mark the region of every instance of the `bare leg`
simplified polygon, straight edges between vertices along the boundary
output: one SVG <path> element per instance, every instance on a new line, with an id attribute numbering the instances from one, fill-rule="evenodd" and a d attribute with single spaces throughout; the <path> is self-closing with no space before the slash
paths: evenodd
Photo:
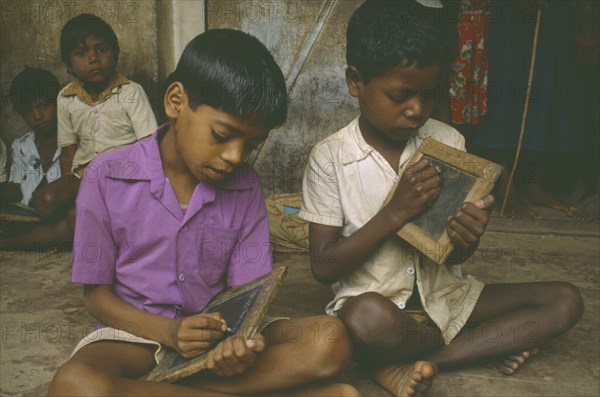
<path id="1" fill-rule="evenodd" d="M 1 249 L 6 250 L 39 250 L 44 248 L 55 247 L 54 249 L 62 249 L 71 248 L 73 237 L 73 230 L 68 223 L 66 218 L 50 223 L 31 223 L 19 222 L 12 225 L 3 226 L 2 241 Z"/>
<path id="2" fill-rule="evenodd" d="M 42 218 L 49 220 L 55 220 L 58 218 L 63 217 L 68 210 L 73 207 L 79 188 L 80 180 L 71 174 L 63 176 L 57 180 L 41 187 L 34 192 L 31 203 L 34 208 L 39 212 Z"/>
<path id="3" fill-rule="evenodd" d="M 310 382 L 322 381 L 344 368 L 351 356 L 351 348 L 340 322 L 335 317 L 317 316 L 303 319 L 281 321 L 270 326 L 265 330 L 267 347 L 257 358 L 253 366 L 245 374 L 221 378 L 207 374 L 189 377 L 177 384 L 151 382 L 140 379 L 154 367 L 153 347 L 126 343 L 100 341 L 82 348 L 57 372 L 50 389 L 50 395 L 62 395 L 179 396 L 221 396 L 261 394 L 284 390 L 278 394 L 300 395 L 308 390 L 314 396 L 357 396 L 358 392 L 350 386 L 341 384 L 305 385 Z"/>
<path id="4" fill-rule="evenodd" d="M 399 308 L 388 299 L 374 292 L 369 292 L 350 299 L 339 312 L 339 316 L 346 326 L 356 349 L 356 355 L 359 361 L 368 363 L 369 367 L 376 367 L 371 375 L 375 381 L 395 396 L 412 397 L 424 395 L 429 389 L 437 372 L 437 368 L 432 362 L 426 361 L 404 362 L 413 361 L 418 354 L 440 348 L 444 344 L 439 331 L 435 328 L 418 322 Z"/>
<path id="5" fill-rule="evenodd" d="M 533 350 L 543 343 L 570 330 L 583 314 L 583 302 L 578 289 L 569 283 L 555 282 L 544 282 L 542 283 L 500 284 L 486 285 L 470 318 L 468 324 L 451 343 L 434 352 L 425 354 L 425 358 L 434 362 L 441 368 L 451 367 L 477 361 Z"/>
<path id="6" fill-rule="evenodd" d="M 525 193 L 523 197 L 525 202 L 532 205 L 538 205 L 548 207 L 563 212 L 568 216 L 576 220 L 586 220 L 584 216 L 580 214 L 578 208 L 561 199 L 545 190 L 542 186 L 542 180 L 548 178 L 548 161 L 542 152 L 527 151 L 523 156 L 522 174 L 521 179 L 525 188 Z"/>
<path id="7" fill-rule="evenodd" d="M 600 201 L 599 192 L 597 189 L 596 192 L 591 196 L 584 199 L 578 203 L 578 207 L 581 214 L 588 220 L 600 220 Z"/>
<path id="8" fill-rule="evenodd" d="M 528 184 L 528 195 L 527 202 L 538 205 L 544 206 L 563 212 L 568 216 L 573 219 L 582 221 L 589 220 L 585 215 L 579 211 L 578 207 L 570 205 L 569 203 L 558 198 L 545 191 L 541 186 L 541 184 L 536 182 L 532 182 Z"/>
<path id="9" fill-rule="evenodd" d="M 355 345 L 358 358 L 362 361 L 378 362 L 381 366 L 401 362 L 415 362 L 424 369 L 422 362 L 428 362 L 427 367 L 442 369 L 474 362 L 479 360 L 492 359 L 534 349 L 542 343 L 567 331 L 579 320 L 583 311 L 583 302 L 578 289 L 571 284 L 558 282 L 545 283 L 499 284 L 485 286 L 467 325 L 449 345 L 444 345 L 439 330 L 435 327 L 417 322 L 381 295 L 370 292 L 353 298 L 340 311 L 339 315 Z M 397 377 L 404 378 L 403 385 L 419 377 L 415 370 L 406 371 L 404 367 L 392 366 L 380 374 L 386 378 L 377 380 L 386 388 L 399 382 L 393 380 Z M 398 391 L 387 389 L 399 396 Z"/>
<path id="10" fill-rule="evenodd" d="M 514 189 L 513 187 L 507 199 L 507 203 L 505 207 L 505 210 L 503 215 L 518 219 L 541 219 L 540 214 L 529 206 Z M 501 205 L 495 208 L 500 212 L 501 210 Z M 501 194 L 502 199 L 505 197 Z"/>
<path id="11" fill-rule="evenodd" d="M 418 322 L 388 299 L 375 292 L 367 292 L 351 299 L 343 306 L 338 315 L 344 324 L 355 347 L 355 354 L 359 361 L 364 362 L 383 364 L 391 364 L 401 362 L 416 361 L 425 352 L 437 350 L 445 345 L 438 328 Z"/>
<path id="12" fill-rule="evenodd" d="M 336 317 L 324 316 L 311 317 L 281 321 L 272 324 L 263 331 L 268 347 L 261 355 L 253 367 L 243 374 L 224 379 L 208 374 L 199 378 L 190 377 L 185 383 L 189 385 L 232 393 L 252 394 L 275 390 L 283 390 L 292 387 L 326 379 L 341 371 L 351 359 L 352 351 L 348 338 L 342 323 Z"/>
<path id="13" fill-rule="evenodd" d="M 81 348 L 65 365 L 59 369 L 50 386 L 49 396 L 74 396 L 111 395 L 164 396 L 189 396 L 200 395 L 200 391 L 174 384 L 150 382 L 138 379 L 152 369 L 155 364 L 153 346 L 109 341 L 100 341 Z M 211 393 L 216 396 L 229 396 L 217 392 Z"/>
<path id="14" fill-rule="evenodd" d="M 518 186 L 519 178 L 515 177 L 511 185 L 509 193 L 507 197 L 507 201 L 503 215 L 519 219 L 523 218 L 528 219 L 539 219 L 540 217 L 539 213 L 533 210 L 522 198 L 518 191 Z M 509 182 L 512 166 L 506 158 L 503 158 L 502 164 L 504 171 L 501 175 L 495 190 L 495 194 L 499 199 L 499 203 L 495 208 L 499 213 L 501 210 L 506 192 L 509 187 Z"/>

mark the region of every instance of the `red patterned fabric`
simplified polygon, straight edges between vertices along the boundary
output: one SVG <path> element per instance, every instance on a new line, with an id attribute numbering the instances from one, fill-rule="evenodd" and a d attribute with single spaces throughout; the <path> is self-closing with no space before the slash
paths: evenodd
<path id="1" fill-rule="evenodd" d="M 450 103 L 453 123 L 460 124 L 467 123 L 477 125 L 480 121 L 480 117 L 486 114 L 488 64 L 487 49 L 487 37 L 489 29 L 489 9 L 488 2 L 483 0 L 462 0 L 458 25 L 459 37 L 458 44 L 459 54 L 456 60 L 452 65 L 452 71 L 450 81 Z"/>

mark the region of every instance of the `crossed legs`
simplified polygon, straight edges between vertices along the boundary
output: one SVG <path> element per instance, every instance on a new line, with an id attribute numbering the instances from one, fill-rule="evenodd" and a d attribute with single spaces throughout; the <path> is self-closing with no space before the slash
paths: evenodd
<path id="1" fill-rule="evenodd" d="M 571 284 L 562 282 L 543 282 L 515 284 L 491 284 L 485 286 L 467 324 L 449 345 L 445 345 L 437 327 L 419 323 L 399 309 L 391 301 L 376 293 L 370 292 L 353 298 L 340 310 L 339 317 L 344 323 L 355 346 L 358 357 L 365 362 L 376 363 L 383 368 L 388 365 L 425 362 L 430 364 L 420 364 L 416 383 L 414 371 L 410 372 L 408 382 L 417 386 L 433 377 L 437 368 L 447 368 L 487 359 L 497 358 L 536 349 L 542 343 L 567 331 L 574 326 L 583 313 L 583 302 L 578 289 Z M 415 396 L 429 388 L 408 387 L 405 382 L 398 382 L 398 370 L 385 378 L 396 378 L 395 385 L 384 384 L 393 394 Z"/>
<path id="2" fill-rule="evenodd" d="M 83 395 L 196 396 L 202 395 L 221 396 L 262 394 L 276 392 L 280 395 L 359 396 L 355 388 L 344 384 L 319 384 L 343 369 L 350 359 L 352 352 L 347 336 L 340 321 L 327 315 L 280 321 L 270 325 L 263 332 L 268 346 L 258 356 L 253 366 L 243 374 L 229 377 L 218 377 L 205 373 L 189 377 L 176 384 L 148 382 L 142 379 L 155 365 L 153 346 L 109 341 L 100 341 L 86 346 L 77 352 L 57 373 L 50 387 L 49 395 Z"/>

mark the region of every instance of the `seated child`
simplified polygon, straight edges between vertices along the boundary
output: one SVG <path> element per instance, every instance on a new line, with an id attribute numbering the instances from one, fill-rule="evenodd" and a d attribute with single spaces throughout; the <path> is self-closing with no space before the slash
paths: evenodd
<path id="1" fill-rule="evenodd" d="M 63 148 L 61 160 L 63 166 L 80 178 L 86 165 L 98 154 L 131 143 L 152 133 L 157 127 L 156 120 L 147 97 L 142 87 L 116 71 L 120 50 L 118 40 L 112 28 L 96 15 L 82 14 L 68 21 L 61 31 L 60 40 L 61 57 L 68 70 L 76 79 L 60 91 L 58 99 L 58 145 Z"/>
<path id="2" fill-rule="evenodd" d="M 239 31 L 214 29 L 197 36 L 186 47 L 164 95 L 165 112 L 170 121 L 150 136 L 132 145 L 99 155 L 90 164 L 99 172 L 84 174 L 77 202 L 77 218 L 72 281 L 83 284 L 85 306 L 100 322 L 98 330 L 82 340 L 69 360 L 57 373 L 50 388 L 50 395 L 115 395 L 207 396 L 258 394 L 277 391 L 278 395 L 357 395 L 355 388 L 342 384 L 308 384 L 327 378 L 343 368 L 351 356 L 350 343 L 339 320 L 328 315 L 272 322 L 255 339 L 223 338 L 226 325 L 219 313 L 198 314 L 214 296 L 228 287 L 246 283 L 271 271 L 272 265 L 267 213 L 258 174 L 243 159 L 266 138 L 270 130 L 286 121 L 287 97 L 283 75 L 269 51 L 254 37 Z M 165 346 L 171 347 L 185 357 L 193 357 L 210 350 L 208 366 L 210 371 L 190 376 L 175 384 L 150 382 L 143 379 L 160 359 Z M 335 343 L 315 338 L 309 327 L 336 328 Z M 129 164 L 136 164 L 134 171 L 123 169 Z M 297 331 L 291 338 L 289 327 Z M 254 95 L 259 86 L 261 95 Z"/>
<path id="3" fill-rule="evenodd" d="M 12 186 L 12 189 L 7 189 L 13 184 L 8 183 L 9 176 L 9 172 L 10 164 L 8 156 L 8 151 L 4 141 L 0 138 L 0 201 L 4 203 L 5 202 L 9 202 L 20 201 L 22 197 L 19 186 Z M 10 190 L 10 194 L 8 191 Z"/>
<path id="4" fill-rule="evenodd" d="M 25 223 L 21 222 L 2 225 L 3 243 L 18 243 L 18 245 L 3 245 L 3 247 L 16 249 L 36 247 L 41 243 L 66 243 L 72 241 L 73 231 L 68 212 L 73 206 L 75 197 L 65 197 L 57 181 L 62 177 L 59 160 L 61 150 L 57 145 L 57 127 L 56 96 L 60 88 L 59 82 L 52 73 L 44 69 L 27 67 L 12 80 L 8 95 L 14 108 L 26 122 L 32 130 L 13 141 L 12 148 L 12 161 L 8 182 L 2 185 L 2 202 L 20 202 L 25 205 L 32 206 L 41 214 L 46 214 L 46 221 L 42 223 Z"/>
<path id="5" fill-rule="evenodd" d="M 439 15 L 412 1 L 376 1 L 368 0 L 353 13 L 347 29 L 347 60 L 346 79 L 350 94 L 358 99 L 361 114 L 341 130 L 318 143 L 311 152 L 303 183 L 303 206 L 299 215 L 308 221 L 312 271 L 318 281 L 332 285 L 335 296 L 326 309 L 327 314 L 336 315 L 343 321 L 354 345 L 357 359 L 373 368 L 373 378 L 395 396 L 418 396 L 428 391 L 437 370 L 480 360 L 512 356 L 501 370 L 512 372 L 542 343 L 569 330 L 582 315 L 583 303 L 579 290 L 571 284 L 559 282 L 485 285 L 471 277 L 463 278 L 453 265 L 468 258 L 477 246 L 488 222 L 488 213 L 495 199 L 489 195 L 471 203 L 464 203 L 456 214 L 448 220 L 447 232 L 458 252 L 453 261 L 440 266 L 426 259 L 397 237 L 396 232 L 435 200 L 440 190 L 440 174 L 425 159 L 406 169 L 407 163 L 423 139 L 431 138 L 464 151 L 464 138 L 450 126 L 430 118 L 438 86 L 443 88 L 442 73 L 454 56 L 456 32 Z M 502 330 L 496 339 L 487 338 L 485 331 L 490 324 Z M 382 204 L 398 177 L 400 182 L 390 202 Z M 512 338 L 516 331 L 528 337 Z"/>

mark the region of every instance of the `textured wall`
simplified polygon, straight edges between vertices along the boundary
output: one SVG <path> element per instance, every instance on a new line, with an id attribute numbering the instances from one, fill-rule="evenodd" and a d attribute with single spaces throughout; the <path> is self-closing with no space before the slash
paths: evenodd
<path id="1" fill-rule="evenodd" d="M 128 77 L 142 85 L 155 105 L 158 85 L 156 18 L 156 6 L 154 0 L 129 1 L 83 0 L 72 1 L 68 0 L 48 1 L 16 0 L 12 1 L 0 0 L 0 79 L 2 92 L 0 108 L 0 136 L 7 145 L 16 137 L 28 131 L 28 127 L 18 114 L 14 112 L 7 96 L 11 80 L 25 65 L 44 68 L 54 73 L 63 85 L 72 80 L 60 58 L 59 38 L 62 27 L 69 19 L 82 13 L 91 13 L 99 16 L 112 26 L 118 37 L 121 49 L 118 70 Z"/>
<path id="2" fill-rule="evenodd" d="M 348 94 L 344 76 L 345 66 L 345 33 L 347 22 L 362 0 L 304 0 L 300 1 L 264 0 L 257 1 L 235 0 L 207 0 L 206 14 L 208 29 L 224 27 L 241 29 L 252 34 L 262 41 L 273 53 L 289 83 L 294 82 L 291 92 L 288 121 L 285 125 L 272 132 L 262 151 L 256 160 L 255 165 L 261 176 L 266 194 L 299 191 L 304 167 L 311 148 L 318 141 L 341 128 L 358 115 L 358 107 L 354 99 Z"/>
<path id="3" fill-rule="evenodd" d="M 357 104 L 348 94 L 344 79 L 345 59 L 345 31 L 348 19 L 361 0 L 206 0 L 206 16 L 208 29 L 226 27 L 240 29 L 255 35 L 272 51 L 291 87 L 288 123 L 273 132 L 255 162 L 263 181 L 266 193 L 299 191 L 304 167 L 310 150 L 316 142 L 341 128 L 358 114 Z M 61 28 L 68 19 L 83 12 L 93 13 L 103 18 L 113 27 L 120 41 L 121 53 L 118 69 L 145 88 L 155 107 L 160 104 L 159 81 L 171 71 L 185 43 L 204 29 L 203 14 L 205 1 L 196 0 L 146 0 L 126 1 L 88 0 L 64 1 L 0 0 L 0 40 L 2 101 L 0 107 L 0 135 L 8 146 L 14 138 L 28 131 L 27 126 L 13 110 L 6 97 L 11 79 L 26 65 L 48 68 L 65 84 L 72 81 L 60 59 L 58 40 Z"/>

